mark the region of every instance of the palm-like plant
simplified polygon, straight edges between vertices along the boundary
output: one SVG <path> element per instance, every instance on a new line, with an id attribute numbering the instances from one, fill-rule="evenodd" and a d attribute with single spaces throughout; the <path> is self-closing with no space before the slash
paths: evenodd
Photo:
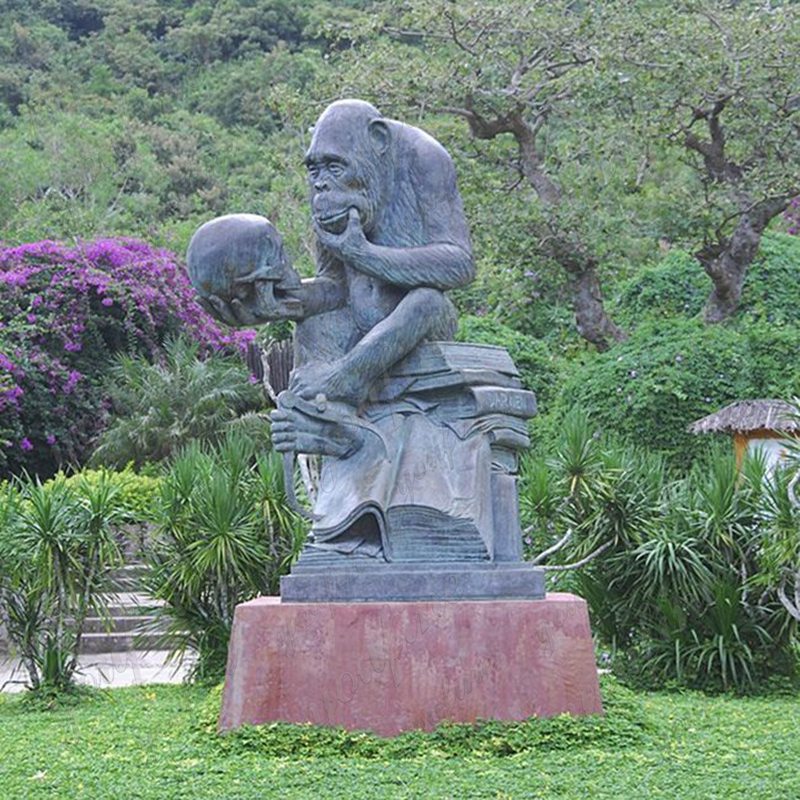
<path id="1" fill-rule="evenodd" d="M 112 530 L 119 511 L 117 500 L 118 488 L 104 472 L 97 481 L 79 481 L 75 487 L 70 489 L 62 475 L 46 484 L 31 479 L 19 479 L 7 487 L 0 502 L 0 610 L 12 644 L 18 652 L 28 674 L 30 688 L 66 691 L 72 687 L 78 664 L 77 658 L 86 618 L 91 613 L 103 613 L 102 593 L 109 588 L 110 571 L 121 563 L 121 555 Z"/>
<path id="2" fill-rule="evenodd" d="M 162 461 L 193 439 L 214 443 L 220 441 L 231 424 L 244 412 L 262 407 L 263 401 L 259 388 L 251 383 L 244 365 L 236 358 L 218 355 L 199 359 L 199 345 L 181 336 L 166 342 L 163 358 L 153 364 L 141 357 L 120 355 L 112 369 L 112 381 L 109 387 L 116 416 L 100 438 L 92 459 L 93 463 L 123 466 L 132 461 L 137 467 L 148 461 Z M 266 421 L 257 420 L 263 440 L 266 441 Z"/>
<path id="3" fill-rule="evenodd" d="M 256 443 L 238 433 L 229 433 L 217 447 L 191 443 L 171 463 L 163 479 L 161 497 L 156 516 L 157 532 L 147 557 L 152 569 L 145 579 L 150 593 L 165 604 L 157 610 L 157 623 L 168 622 L 164 640 L 179 659 L 192 650 L 199 656 L 192 672 L 197 679 L 218 679 L 224 670 L 235 605 L 260 595 L 275 593 L 279 578 L 301 547 L 306 535 L 303 521 L 287 507 L 281 462 L 278 453 L 261 451 Z"/>
<path id="4" fill-rule="evenodd" d="M 771 479 L 761 457 L 748 458 L 739 472 L 731 454 L 716 450 L 685 477 L 668 474 L 662 461 L 628 446 L 623 447 L 592 434 L 590 426 L 577 416 L 569 420 L 552 459 L 525 462 L 522 508 L 543 532 L 536 538 L 558 540 L 533 560 L 557 559 L 546 567 L 552 571 L 579 568 L 571 574 L 571 584 L 588 602 L 593 623 L 604 644 L 627 657 L 618 661 L 649 684 L 675 680 L 686 685 L 744 690 L 775 669 L 791 669 L 791 644 L 796 623 L 787 624 L 779 601 L 795 620 L 800 619 L 800 508 L 795 507 L 787 490 L 793 472 L 779 469 Z"/>
<path id="5" fill-rule="evenodd" d="M 775 592 L 781 605 L 793 621 L 793 628 L 800 622 L 800 499 L 797 488 L 800 483 L 800 444 L 792 444 L 789 449 L 789 457 L 786 465 L 775 470 L 764 486 L 764 494 L 759 522 L 761 534 L 759 541 L 760 548 L 758 553 L 760 572 L 754 576 L 753 582 L 759 586 Z"/>

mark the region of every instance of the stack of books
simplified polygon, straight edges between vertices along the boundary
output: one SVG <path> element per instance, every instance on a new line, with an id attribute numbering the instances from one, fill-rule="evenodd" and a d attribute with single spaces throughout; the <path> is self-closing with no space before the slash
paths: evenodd
<path id="1" fill-rule="evenodd" d="M 491 447 L 493 466 L 501 471 L 516 473 L 519 453 L 530 446 L 526 421 L 536 415 L 537 408 L 535 394 L 522 387 L 518 371 L 505 348 L 478 344 L 447 342 L 429 342 L 421 345 L 395 366 L 375 397 L 380 402 L 393 402 L 401 399 L 418 405 L 435 420 L 450 427 L 463 438 L 476 433 L 487 435 Z"/>

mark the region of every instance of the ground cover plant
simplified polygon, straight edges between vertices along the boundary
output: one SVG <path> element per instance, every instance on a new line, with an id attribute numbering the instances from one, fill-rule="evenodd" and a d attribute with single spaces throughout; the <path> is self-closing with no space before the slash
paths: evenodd
<path id="1" fill-rule="evenodd" d="M 555 747 L 545 741 L 525 748 L 515 747 L 512 734 L 523 726 L 490 726 L 491 736 L 453 730 L 376 744 L 370 754 L 363 745 L 348 752 L 335 746 L 336 734 L 305 726 L 286 727 L 268 750 L 269 732 L 256 735 L 251 731 L 223 739 L 203 728 L 212 702 L 207 691 L 197 687 L 143 687 L 105 692 L 90 701 L 49 712 L 37 710 L 17 696 L 0 699 L 0 782 L 5 797 L 34 799 L 56 797 L 161 800 L 176 798 L 320 798 L 366 800 L 393 798 L 604 798 L 692 800 L 779 799 L 800 795 L 800 775 L 794 767 L 800 757 L 796 725 L 800 702 L 797 697 L 712 698 L 699 694 L 631 694 L 605 686 L 606 698 L 614 697 L 606 721 L 552 721 L 549 729 L 560 730 Z M 600 727 L 605 736 L 583 735 Z"/>

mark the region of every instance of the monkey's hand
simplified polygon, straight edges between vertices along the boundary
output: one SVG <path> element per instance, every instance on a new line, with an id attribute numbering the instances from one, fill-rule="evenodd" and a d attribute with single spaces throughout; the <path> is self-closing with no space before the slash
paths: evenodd
<path id="1" fill-rule="evenodd" d="M 237 295 L 228 300 L 215 295 L 199 299 L 202 306 L 218 320 L 235 327 L 257 325 L 262 323 L 289 319 L 293 320 L 302 319 L 304 315 L 303 303 L 293 289 L 279 294 L 275 293 L 274 282 L 259 280 L 248 281 L 240 279 L 237 283 Z"/>
<path id="2" fill-rule="evenodd" d="M 339 234 L 324 230 L 316 220 L 313 221 L 314 228 L 321 244 L 330 250 L 346 262 L 361 258 L 365 256 L 369 247 L 369 243 L 363 231 L 358 211 L 351 207 L 348 213 L 347 227 Z"/>
<path id="3" fill-rule="evenodd" d="M 363 432 L 355 426 L 322 417 L 312 417 L 295 408 L 289 409 L 278 408 L 271 413 L 271 434 L 274 449 L 279 452 L 293 452 L 331 456 L 343 459 L 347 458 L 363 446 Z"/>
<path id="4" fill-rule="evenodd" d="M 319 363 L 311 363 L 293 371 L 289 389 L 302 398 L 310 400 L 322 393 L 330 400 L 339 401 L 358 407 L 367 397 L 370 388 L 366 381 L 344 362 L 344 358 L 329 364 Z"/>

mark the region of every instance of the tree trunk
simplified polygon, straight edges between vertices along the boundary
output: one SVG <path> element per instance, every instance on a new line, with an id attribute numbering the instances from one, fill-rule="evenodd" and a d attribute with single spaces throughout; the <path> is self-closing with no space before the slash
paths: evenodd
<path id="1" fill-rule="evenodd" d="M 577 330 L 582 337 L 596 346 L 598 350 L 604 351 L 614 342 L 624 341 L 628 336 L 607 314 L 604 307 L 599 281 L 593 264 L 585 263 L 583 270 L 578 273 L 573 273 L 573 304 Z"/>
<path id="2" fill-rule="evenodd" d="M 595 259 L 584 252 L 580 242 L 558 230 L 554 230 L 551 250 L 555 259 L 571 277 L 572 302 L 578 333 L 602 352 L 613 343 L 625 340 L 628 335 L 612 321 L 605 309 Z M 518 144 L 522 172 L 544 206 L 555 209 L 561 204 L 562 198 L 561 190 L 542 168 L 535 141 L 535 132 L 519 115 L 512 119 L 512 132 Z"/>
<path id="3" fill-rule="evenodd" d="M 704 307 L 704 318 L 706 323 L 719 323 L 733 316 L 739 305 L 745 274 L 758 249 L 761 237 L 760 233 L 756 233 L 743 219 L 730 239 L 726 247 L 716 257 L 702 251 L 697 256 L 714 285 Z"/>
<path id="4" fill-rule="evenodd" d="M 754 205 L 742 214 L 732 234 L 726 239 L 702 249 L 696 255 L 714 285 L 706 302 L 704 313 L 705 322 L 712 324 L 721 322 L 733 316 L 738 309 L 745 277 L 748 269 L 757 255 L 763 233 L 770 220 L 785 209 L 789 198 L 780 197 L 768 199 Z"/>
<path id="5" fill-rule="evenodd" d="M 549 244 L 549 248 L 554 258 L 571 277 L 570 286 L 577 330 L 584 339 L 593 344 L 601 351 L 607 350 L 613 343 L 627 340 L 627 334 L 613 322 L 605 310 L 598 276 L 596 271 L 597 265 L 596 260 L 583 251 L 578 242 L 562 235 L 554 235 Z"/>

